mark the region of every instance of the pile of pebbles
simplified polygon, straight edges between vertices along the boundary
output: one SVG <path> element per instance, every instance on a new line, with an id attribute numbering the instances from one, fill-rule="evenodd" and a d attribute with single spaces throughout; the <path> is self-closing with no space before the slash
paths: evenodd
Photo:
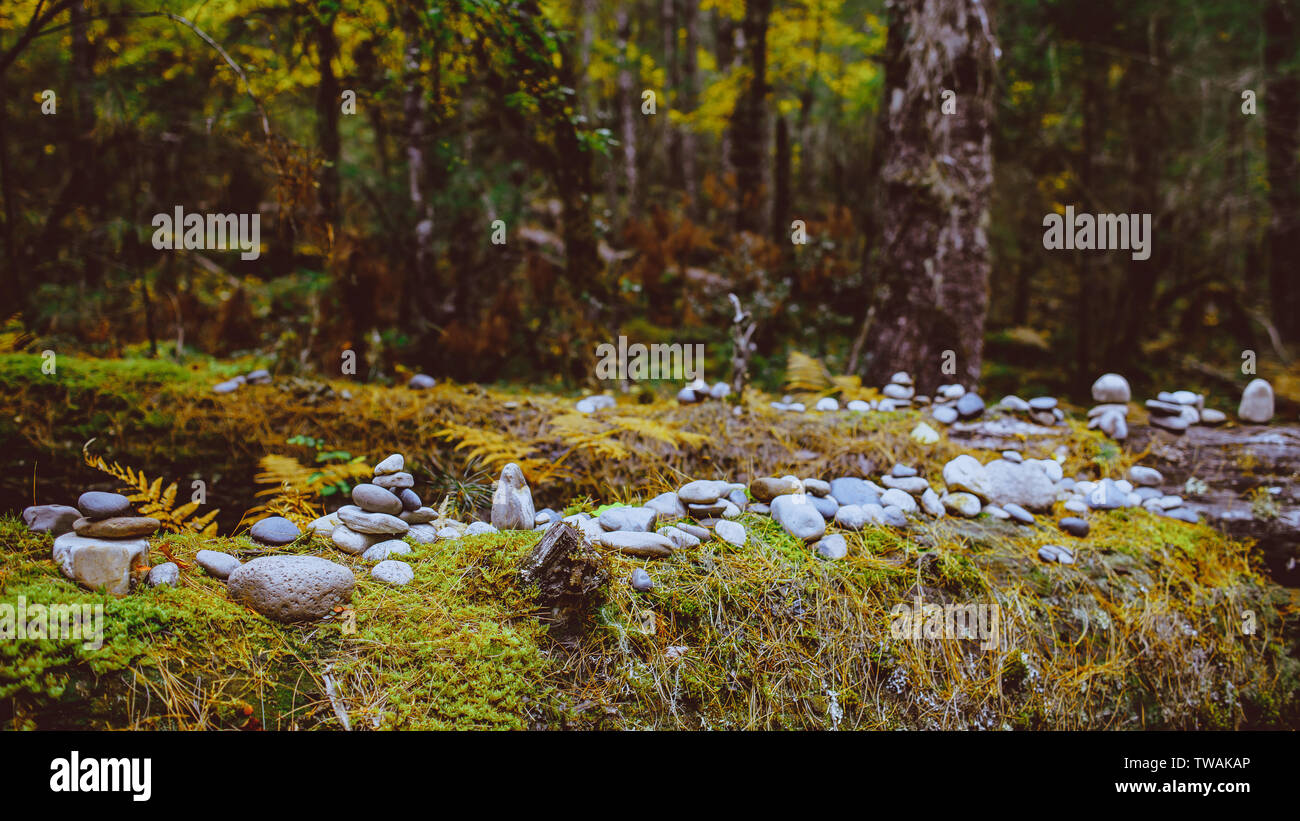
<path id="1" fill-rule="evenodd" d="M 80 515 L 72 524 L 72 532 L 66 532 L 55 539 L 52 551 L 53 559 L 67 577 L 90 589 L 105 589 L 113 595 L 122 596 L 130 592 L 133 578 L 139 573 L 149 569 L 149 549 L 148 538 L 158 531 L 160 523 L 156 518 L 133 515 L 130 501 L 122 494 L 91 491 L 81 494 L 76 507 Z M 158 584 L 167 583 L 168 571 L 155 567 L 150 573 L 151 582 Z M 168 562 L 173 572 L 177 566 Z"/>
<path id="2" fill-rule="evenodd" d="M 272 380 L 271 374 L 266 369 L 256 369 L 244 375 L 240 375 L 213 386 L 213 392 L 220 394 L 230 393 L 236 391 L 245 384 L 254 385 L 270 384 Z"/>
<path id="3" fill-rule="evenodd" d="M 710 386 L 703 379 L 696 379 L 680 390 L 676 397 L 679 404 L 696 404 L 710 399 L 721 400 L 732 393 L 730 385 L 724 382 L 718 382 Z"/>
<path id="4" fill-rule="evenodd" d="M 329 516 L 312 523 L 312 529 L 320 533 L 328 523 L 337 522 L 330 532 L 331 542 L 342 551 L 379 564 L 370 572 L 377 579 L 392 584 L 406 584 L 415 577 L 408 563 L 389 557 L 411 553 L 411 548 L 402 537 L 410 534 L 413 527 L 426 526 L 415 534 L 423 544 L 436 540 L 437 533 L 429 524 L 437 518 L 437 512 L 424 505 L 414 490 L 414 476 L 405 470 L 404 456 L 394 453 L 375 465 L 371 482 L 358 484 L 352 491 L 352 504 L 343 506 Z"/>

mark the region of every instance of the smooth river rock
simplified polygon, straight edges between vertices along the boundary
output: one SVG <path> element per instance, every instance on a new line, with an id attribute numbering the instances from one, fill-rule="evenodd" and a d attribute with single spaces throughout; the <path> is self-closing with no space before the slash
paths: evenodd
<path id="1" fill-rule="evenodd" d="M 350 599 L 355 586 L 355 579 L 350 568 L 323 558 L 311 556 L 268 556 L 254 559 L 234 570 L 228 580 L 228 591 L 231 598 L 270 618 L 283 622 L 319 620 Z"/>

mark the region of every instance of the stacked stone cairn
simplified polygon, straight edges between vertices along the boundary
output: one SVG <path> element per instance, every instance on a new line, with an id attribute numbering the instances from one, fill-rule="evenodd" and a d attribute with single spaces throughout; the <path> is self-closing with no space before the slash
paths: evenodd
<path id="1" fill-rule="evenodd" d="M 134 580 L 149 569 L 149 537 L 157 532 L 161 524 L 156 518 L 133 515 L 130 501 L 121 494 L 96 491 L 82 493 L 76 507 L 80 515 L 73 523 L 71 532 L 66 532 L 54 539 L 52 558 L 67 577 L 92 590 L 104 589 L 113 595 L 122 596 L 129 593 Z"/>

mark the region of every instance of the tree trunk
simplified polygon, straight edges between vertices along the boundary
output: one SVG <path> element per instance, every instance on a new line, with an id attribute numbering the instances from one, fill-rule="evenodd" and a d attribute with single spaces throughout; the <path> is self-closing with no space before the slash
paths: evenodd
<path id="1" fill-rule="evenodd" d="M 682 22 L 685 33 L 682 60 L 682 84 L 678 105 L 683 114 L 693 113 L 697 104 L 697 42 L 698 0 L 682 0 Z M 682 174 L 690 213 L 697 218 L 700 212 L 698 200 L 698 181 L 696 177 L 696 140 L 694 132 L 690 126 L 682 127 L 680 149 Z"/>
<path id="2" fill-rule="evenodd" d="M 420 73 L 421 57 L 419 22 L 413 10 L 409 9 L 402 14 L 402 26 L 405 43 L 404 78 L 405 91 L 403 105 L 405 120 L 408 181 L 408 196 L 411 207 L 414 252 L 412 264 L 408 266 L 403 298 L 399 309 L 401 326 L 410 328 L 414 306 L 421 302 L 420 292 L 432 286 L 434 259 L 433 239 L 434 231 L 432 204 L 425 194 L 427 127 L 427 105 Z"/>
<path id="3" fill-rule="evenodd" d="M 987 229 L 992 185 L 991 131 L 994 70 L 1000 52 L 992 37 L 992 25 L 980 0 L 899 0 L 892 5 L 886 63 L 882 177 L 883 181 L 880 307 L 876 321 L 880 330 L 865 364 L 870 384 L 883 384 L 894 371 L 906 370 L 914 376 L 920 393 L 930 393 L 937 384 L 958 381 L 971 385 L 979 379 L 990 269 Z M 956 113 L 941 114 L 942 91 L 949 88 L 956 93 Z M 946 371 L 947 350 L 955 354 L 955 373 Z"/>
<path id="4" fill-rule="evenodd" d="M 637 141 L 636 124 L 639 108 L 633 85 L 633 78 L 628 55 L 631 20 L 625 5 L 620 5 L 617 14 L 617 45 L 620 56 L 617 82 L 620 112 L 623 165 L 623 175 L 625 186 L 623 207 L 620 211 L 624 218 L 638 210 L 639 196 L 637 166 Z"/>
<path id="5" fill-rule="evenodd" d="M 738 230 L 762 231 L 769 213 L 765 205 L 769 160 L 766 123 L 767 115 L 766 36 L 773 0 L 748 0 L 741 28 L 745 38 L 744 61 L 748 81 L 736 104 L 731 123 L 732 159 L 736 175 L 737 195 L 736 226 Z"/>
<path id="6" fill-rule="evenodd" d="M 324 164 L 320 173 L 319 209 L 330 231 L 331 241 L 337 228 L 339 210 L 340 180 L 339 164 L 340 150 L 339 120 L 341 112 L 340 85 L 333 68 L 333 60 L 338 56 L 339 48 L 334 29 L 334 15 L 316 21 L 316 47 L 319 64 L 319 81 L 316 100 L 316 128 L 318 141 L 324 158 Z"/>
<path id="7" fill-rule="evenodd" d="M 1268 0 L 1264 13 L 1265 44 L 1264 67 L 1268 83 L 1264 95 L 1266 160 L 1271 217 L 1267 232 L 1269 279 L 1273 320 L 1284 342 L 1294 343 L 1300 340 L 1300 283 L 1297 278 L 1294 254 L 1300 246 L 1300 169 L 1296 152 L 1300 147 L 1300 68 L 1296 64 L 1300 32 L 1296 0 Z"/>

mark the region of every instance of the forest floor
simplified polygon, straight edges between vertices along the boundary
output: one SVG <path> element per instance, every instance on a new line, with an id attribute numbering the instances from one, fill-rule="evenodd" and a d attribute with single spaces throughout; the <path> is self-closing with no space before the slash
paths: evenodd
<path id="1" fill-rule="evenodd" d="M 284 548 L 267 549 L 242 535 L 159 534 L 151 544 L 155 562 L 171 557 L 184 567 L 177 587 L 142 588 L 123 599 L 86 591 L 66 579 L 50 559 L 50 535 L 29 532 L 15 516 L 25 503 L 72 503 L 83 490 L 120 487 L 82 462 L 83 445 L 168 483 L 204 478 L 223 533 L 240 533 L 268 453 L 309 463 L 323 452 L 375 461 L 395 451 L 417 466 L 426 499 L 447 495 L 466 521 L 504 459 L 523 465 L 538 503 L 570 512 L 647 498 L 694 478 L 873 475 L 901 461 L 932 477 L 958 453 L 991 454 L 949 436 L 926 446 L 911 437 L 917 412 L 825 415 L 774 413 L 757 394 L 738 416 L 720 402 L 689 406 L 627 398 L 600 415 L 575 414 L 572 397 L 443 384 L 429 391 L 290 379 L 214 397 L 210 385 L 235 372 L 150 361 L 60 361 L 58 375 L 41 375 L 39 357 L 0 356 L 0 447 L 7 453 L 0 518 L 0 602 L 103 604 L 103 647 L 47 639 L 0 642 L 0 723 L 12 728 L 340 728 L 396 728 L 919 729 L 1224 728 L 1300 726 L 1300 674 L 1296 606 L 1247 541 L 1133 508 L 1093 514 L 1089 536 L 1072 542 L 1074 565 L 1044 564 L 1037 548 L 1063 540 L 1052 516 L 1031 527 L 988 518 L 923 520 L 908 527 L 844 531 L 849 555 L 826 562 L 766 516 L 742 515 L 749 539 L 743 548 L 712 539 L 659 560 L 607 554 L 612 576 L 575 645 L 553 642 L 517 569 L 542 534 L 510 531 L 411 546 L 415 581 L 397 589 L 372 580 L 363 561 L 310 534 Z M 277 552 L 323 555 L 358 572 L 350 607 L 317 624 L 280 625 L 230 600 L 225 586 L 193 564 L 201 547 L 246 559 Z M 914 638 L 890 630 L 900 605 L 995 604 L 1001 624 L 997 642 Z M 1022 442 L 1025 457 L 1046 457 L 1064 441 L 1066 475 L 1120 476 L 1136 458 L 1074 420 L 1055 443 Z M 651 573 L 655 589 L 638 593 L 626 581 L 636 567 Z M 307 448 L 288 441 L 298 435 L 326 444 Z"/>

